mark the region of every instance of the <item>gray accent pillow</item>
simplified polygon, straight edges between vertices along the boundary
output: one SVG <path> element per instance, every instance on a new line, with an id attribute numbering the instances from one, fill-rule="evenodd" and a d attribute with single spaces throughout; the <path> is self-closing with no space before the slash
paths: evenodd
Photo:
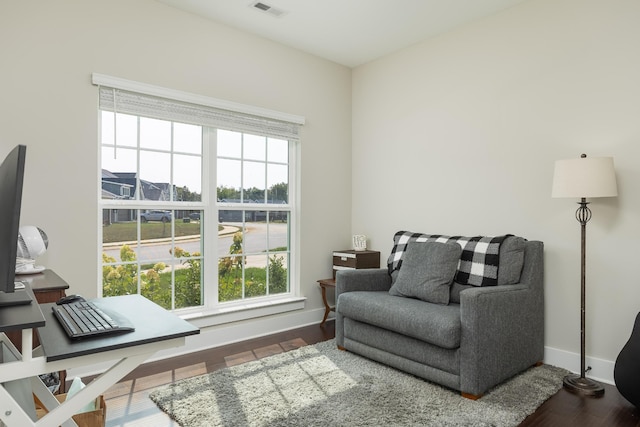
<path id="1" fill-rule="evenodd" d="M 458 264 L 462 249 L 457 243 L 424 242 L 410 242 L 407 246 L 402 265 L 398 273 L 397 279 L 389 291 L 390 295 L 415 298 L 428 302 L 446 305 L 449 303 L 450 289 Z"/>

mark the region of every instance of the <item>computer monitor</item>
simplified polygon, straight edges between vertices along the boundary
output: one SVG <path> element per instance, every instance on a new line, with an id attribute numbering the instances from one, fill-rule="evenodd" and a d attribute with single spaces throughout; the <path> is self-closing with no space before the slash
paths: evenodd
<path id="1" fill-rule="evenodd" d="M 0 167 L 0 306 L 31 304 L 31 296 L 22 289 L 16 289 L 15 280 L 15 274 L 21 205 L 26 153 L 26 146 L 18 145 L 7 155 Z"/>

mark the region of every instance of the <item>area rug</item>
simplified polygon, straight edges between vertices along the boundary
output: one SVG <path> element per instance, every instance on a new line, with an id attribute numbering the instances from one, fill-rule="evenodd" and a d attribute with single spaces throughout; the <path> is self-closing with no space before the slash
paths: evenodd
<path id="1" fill-rule="evenodd" d="M 516 426 L 562 386 L 562 379 L 569 371 L 548 365 L 532 368 L 498 386 L 476 401 L 463 398 L 456 392 L 351 353 L 336 349 L 335 339 L 174 383 L 152 392 L 150 398 L 166 413 L 184 427 L 207 426 L 250 426 L 254 427 L 309 426 Z"/>

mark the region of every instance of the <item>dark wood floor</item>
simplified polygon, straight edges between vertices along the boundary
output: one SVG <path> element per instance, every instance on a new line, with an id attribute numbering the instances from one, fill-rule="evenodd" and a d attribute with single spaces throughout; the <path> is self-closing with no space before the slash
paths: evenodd
<path id="1" fill-rule="evenodd" d="M 625 399 L 618 391 L 615 386 L 604 384 L 605 390 L 604 396 L 597 398 L 579 396 L 562 389 L 549 399 L 522 423 L 519 427 L 564 427 L 569 426 L 592 427 L 640 427 L 640 411 Z"/>
<path id="2" fill-rule="evenodd" d="M 333 338 L 335 334 L 334 321 L 330 321 L 322 328 L 315 325 L 190 354 L 166 360 L 154 362 L 142 365 L 105 393 L 107 409 L 107 426 L 117 427 L 132 426 L 147 426 L 160 427 L 177 425 L 155 406 L 147 396 L 155 388 L 183 378 L 215 371 L 222 368 L 279 353 Z M 533 414 L 528 417 L 521 425 L 527 427 L 560 427 L 575 426 L 640 427 L 640 411 L 624 399 L 614 386 L 606 385 L 604 398 L 589 398 L 578 396 L 562 390 L 548 400 Z"/>

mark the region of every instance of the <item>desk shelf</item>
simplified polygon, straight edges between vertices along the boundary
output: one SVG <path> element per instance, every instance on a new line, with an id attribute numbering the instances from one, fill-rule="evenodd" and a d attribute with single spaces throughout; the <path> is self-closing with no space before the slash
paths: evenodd
<path id="1" fill-rule="evenodd" d="M 26 275 L 16 276 L 16 280 L 24 283 L 31 288 L 38 304 L 49 303 L 54 302 L 66 295 L 66 291 L 69 287 L 68 283 L 50 269 L 46 269 L 41 273 Z M 18 351 L 22 351 L 22 334 L 20 330 L 14 331 L 7 331 L 6 335 L 16 347 Z M 60 387 L 57 393 L 65 393 L 66 371 L 59 371 Z M 38 334 L 33 333 L 32 348 L 37 348 L 40 344 Z"/>
<path id="2" fill-rule="evenodd" d="M 54 302 L 66 295 L 66 291 L 70 286 L 52 270 L 47 269 L 41 273 L 28 275 L 16 276 L 16 280 L 24 283 L 31 288 L 38 304 Z M 16 331 L 7 331 L 6 334 L 20 352 L 22 349 L 22 335 L 19 329 Z M 39 340 L 37 334 L 33 334 L 33 349 L 39 345 Z"/>

